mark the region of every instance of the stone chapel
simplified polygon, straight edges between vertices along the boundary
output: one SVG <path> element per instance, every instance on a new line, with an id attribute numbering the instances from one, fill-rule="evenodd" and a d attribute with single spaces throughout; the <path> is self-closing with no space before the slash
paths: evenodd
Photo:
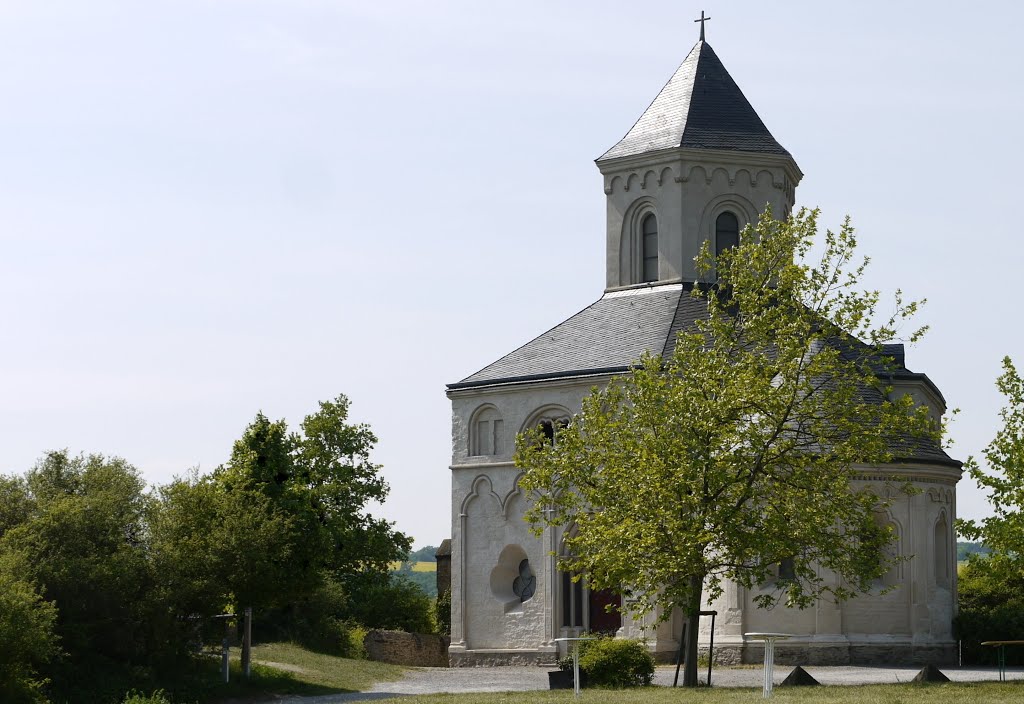
<path id="1" fill-rule="evenodd" d="M 802 173 L 792 155 L 773 137 L 702 35 L 667 83 L 623 138 L 597 159 L 607 199 L 606 289 L 591 305 L 483 369 L 446 388 L 452 404 L 451 664 L 456 665 L 549 663 L 564 650 L 555 639 L 590 631 L 613 631 L 625 637 L 643 637 L 658 659 L 671 660 L 679 646 L 684 618 L 677 612 L 661 624 L 641 623 L 604 609 L 620 597 L 588 589 L 584 580 L 574 583 L 557 566 L 562 529 L 547 529 L 538 539 L 523 520 L 525 498 L 516 486 L 521 472 L 511 461 L 516 433 L 537 425 L 550 434 L 576 412 L 591 388 L 627 371 L 643 352 L 669 352 L 697 275 L 693 259 L 706 239 L 716 253 L 737 243 L 739 232 L 767 206 L 784 218 L 791 212 Z M 961 464 L 936 447 L 921 448 L 892 466 L 864 467 L 866 480 L 896 474 L 909 479 L 920 493 L 898 499 L 880 520 L 891 523 L 897 537 L 894 549 L 911 559 L 894 567 L 878 585 L 897 587 L 885 594 L 873 593 L 839 604 L 821 599 L 814 608 L 760 610 L 753 604 L 757 593 L 728 583 L 722 597 L 703 608 L 717 609 L 714 637 L 716 659 L 721 662 L 761 662 L 762 642 L 745 640 L 744 633 L 762 631 L 799 634 L 778 644 L 778 660 L 808 664 L 956 662 L 952 623 L 956 607 L 955 514 Z M 910 394 L 939 418 L 946 411 L 943 396 L 927 375 L 906 368 L 901 345 L 890 347 L 899 367 L 893 382 L 896 391 Z M 712 635 L 702 620 L 701 644 L 705 646 Z"/>

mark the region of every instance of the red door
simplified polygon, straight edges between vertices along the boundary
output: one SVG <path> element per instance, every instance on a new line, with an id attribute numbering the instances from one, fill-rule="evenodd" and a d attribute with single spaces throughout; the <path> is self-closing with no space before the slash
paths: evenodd
<path id="1" fill-rule="evenodd" d="M 621 626 L 621 614 L 618 609 L 621 603 L 619 594 L 604 589 L 603 591 L 589 591 L 589 630 L 593 633 L 607 633 L 614 634 Z M 610 612 L 605 608 L 609 605 L 614 605 Z"/>

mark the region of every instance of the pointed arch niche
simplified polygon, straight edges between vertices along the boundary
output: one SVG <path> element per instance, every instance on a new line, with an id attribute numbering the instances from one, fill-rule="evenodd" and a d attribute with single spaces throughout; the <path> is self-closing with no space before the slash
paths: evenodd
<path id="1" fill-rule="evenodd" d="M 949 589 L 952 581 L 951 538 L 950 524 L 947 519 L 946 512 L 942 508 L 934 525 L 933 532 L 933 539 L 934 557 L 933 561 L 935 582 L 938 587 Z"/>
<path id="2" fill-rule="evenodd" d="M 643 283 L 654 283 L 660 279 L 660 226 L 654 199 L 646 196 L 637 199 L 629 207 L 625 215 L 619 245 L 619 277 L 620 285 L 627 285 Z"/>
<path id="3" fill-rule="evenodd" d="M 875 524 L 881 527 L 889 527 L 892 532 L 892 542 L 882 548 L 882 555 L 884 559 L 899 559 L 903 552 L 902 541 L 903 535 L 902 526 L 891 514 L 888 510 L 879 510 L 874 513 Z M 904 575 L 904 562 L 897 561 L 878 581 L 880 587 L 891 587 L 900 584 Z"/>

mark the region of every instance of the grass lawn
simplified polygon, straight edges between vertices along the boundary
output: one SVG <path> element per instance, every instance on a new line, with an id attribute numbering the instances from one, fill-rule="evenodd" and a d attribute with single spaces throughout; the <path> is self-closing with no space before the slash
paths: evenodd
<path id="1" fill-rule="evenodd" d="M 373 683 L 398 680 L 407 668 L 365 660 L 353 660 L 317 653 L 291 643 L 270 643 L 253 646 L 252 677 L 248 681 L 242 678 L 240 666 L 240 648 L 231 648 L 231 681 L 227 685 L 219 681 L 219 661 L 210 660 L 203 680 L 184 684 L 179 692 L 173 692 L 176 702 L 231 702 L 235 704 L 271 701 L 283 695 L 300 695 L 309 696 L 358 691 L 369 688 Z"/>
<path id="2" fill-rule="evenodd" d="M 374 661 L 347 659 L 314 652 L 292 643 L 270 643 L 253 646 L 253 662 L 263 666 L 289 673 L 295 679 L 309 685 L 324 688 L 332 692 L 343 691 L 362 691 L 375 683 L 400 679 L 406 668 Z M 233 654 L 241 654 L 233 648 Z"/>
<path id="3" fill-rule="evenodd" d="M 959 683 L 914 685 L 910 684 L 816 687 L 775 688 L 773 702 L 811 702 L 829 704 L 1009 704 L 1024 701 L 1024 681 L 1001 683 Z M 583 704 L 732 704 L 762 702 L 761 688 L 702 688 L 691 690 L 652 687 L 632 690 L 584 690 L 578 700 L 574 699 L 572 691 L 540 691 L 486 694 L 482 693 L 431 695 L 374 700 L 380 704 L 526 704 L 537 702 L 579 702 Z"/>

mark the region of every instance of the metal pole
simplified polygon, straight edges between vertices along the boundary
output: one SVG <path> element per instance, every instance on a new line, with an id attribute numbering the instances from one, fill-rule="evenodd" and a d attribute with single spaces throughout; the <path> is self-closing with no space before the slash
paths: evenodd
<path id="1" fill-rule="evenodd" d="M 580 695 L 580 682 L 579 659 L 579 640 L 574 643 L 573 657 L 574 677 L 574 694 L 577 699 Z"/>
<path id="2" fill-rule="evenodd" d="M 247 606 L 244 610 L 244 615 L 242 641 L 241 652 L 241 663 L 244 677 L 248 680 L 251 676 L 251 640 L 252 608 Z"/>
<path id="3" fill-rule="evenodd" d="M 709 650 L 708 677 L 707 684 L 710 688 L 711 685 L 711 680 L 713 657 L 714 636 L 715 626 L 715 619 L 718 611 L 711 611 L 711 618 L 712 616 Z"/>
<path id="4" fill-rule="evenodd" d="M 679 648 L 677 654 L 676 666 L 673 687 L 677 687 L 678 679 L 684 646 L 685 646 L 687 629 L 688 623 L 684 622 Z"/>
<path id="5" fill-rule="evenodd" d="M 229 640 L 226 635 L 222 640 L 222 674 L 224 683 L 228 683 L 230 678 L 229 657 Z"/>

